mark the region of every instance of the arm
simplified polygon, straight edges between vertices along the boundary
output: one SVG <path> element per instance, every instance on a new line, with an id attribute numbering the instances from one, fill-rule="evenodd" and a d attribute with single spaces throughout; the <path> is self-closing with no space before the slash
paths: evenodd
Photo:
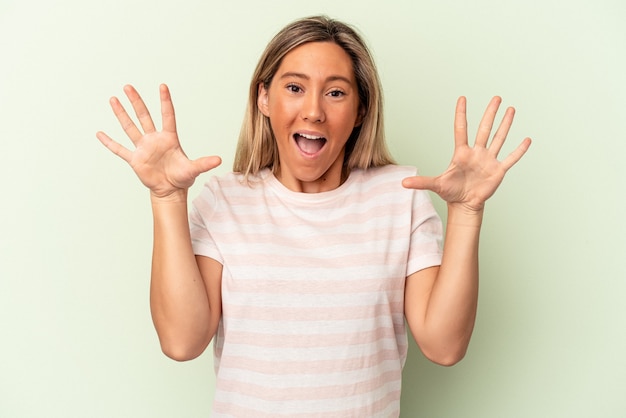
<path id="1" fill-rule="evenodd" d="M 138 129 L 117 98 L 111 98 L 111 106 L 118 120 L 135 147 L 132 152 L 102 132 L 97 133 L 98 139 L 114 153 L 127 162 L 150 192 L 154 222 L 154 236 L 150 300 L 153 320 L 164 354 L 177 360 L 191 359 L 201 354 L 213 337 L 221 314 L 221 301 L 220 286 L 222 266 L 215 261 L 204 257 L 195 257 L 192 249 L 189 229 L 187 207 L 187 191 L 198 175 L 215 167 L 222 161 L 217 157 L 205 157 L 192 161 L 186 157 L 178 140 L 174 110 L 168 88 L 163 84 L 160 89 L 161 111 L 163 126 L 162 131 L 157 131 L 147 108 L 138 93 L 130 86 L 125 86 L 125 92 L 133 107 L 142 129 Z"/>
<path id="2" fill-rule="evenodd" d="M 465 97 L 461 97 L 457 104 L 455 120 L 455 152 L 449 168 L 439 177 L 411 177 L 402 181 L 405 187 L 430 190 L 438 194 L 448 203 L 448 217 L 443 256 L 441 266 L 427 269 L 417 272 L 408 277 L 405 290 L 405 316 L 416 341 L 426 356 L 434 362 L 444 365 L 453 365 L 463 358 L 469 344 L 476 316 L 478 293 L 478 256 L 479 238 L 485 202 L 497 189 L 506 173 L 524 154 L 530 145 L 530 139 L 526 138 L 517 149 L 501 162 L 496 158 L 505 140 L 513 120 L 514 112 L 512 108 L 507 109 L 502 122 L 489 147 L 488 140 L 501 99 L 497 97 L 491 101 L 480 124 L 474 147 L 468 147 Z"/>
<path id="3" fill-rule="evenodd" d="M 216 331 L 221 315 L 221 283 L 222 265 L 209 257 L 195 256 L 192 248 L 188 222 L 187 195 L 186 190 L 178 199 L 164 200 L 152 197 L 152 207 L 154 219 L 154 237 L 150 297 L 151 313 L 163 352 L 169 357 L 181 361 L 192 359 L 200 355 L 208 345 Z"/>
<path id="4" fill-rule="evenodd" d="M 478 292 L 478 244 L 482 214 L 477 214 L 475 218 L 467 218 L 449 209 L 445 240 L 445 246 L 441 266 L 433 267 L 416 272 L 407 278 L 405 290 L 405 313 L 407 322 L 416 341 L 425 356 L 434 362 L 443 365 L 452 365 L 463 359 L 470 340 L 476 315 Z"/>

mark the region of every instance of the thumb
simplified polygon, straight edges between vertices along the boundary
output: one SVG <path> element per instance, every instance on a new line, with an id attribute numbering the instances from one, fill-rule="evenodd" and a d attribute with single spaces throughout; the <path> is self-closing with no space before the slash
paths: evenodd
<path id="1" fill-rule="evenodd" d="M 209 156 L 207 157 L 202 157 L 192 161 L 192 164 L 196 172 L 199 174 L 206 172 L 220 165 L 222 161 L 220 157 L 216 156 Z"/>
<path id="2" fill-rule="evenodd" d="M 403 187 L 413 189 L 417 189 L 435 191 L 436 183 L 436 177 L 420 176 L 414 176 L 412 177 L 408 177 L 403 179 L 402 184 Z"/>

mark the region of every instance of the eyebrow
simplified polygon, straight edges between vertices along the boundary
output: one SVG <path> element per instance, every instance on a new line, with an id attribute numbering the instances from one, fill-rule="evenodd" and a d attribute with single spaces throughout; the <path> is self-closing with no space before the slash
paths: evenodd
<path id="1" fill-rule="evenodd" d="M 286 72 L 286 73 L 281 74 L 280 79 L 291 78 L 289 77 L 299 78 L 307 80 L 311 80 L 309 76 L 303 73 L 293 72 Z M 325 81 L 343 81 L 349 84 L 353 83 L 350 79 L 344 76 L 338 75 L 332 75 L 328 77 L 327 77 Z"/>

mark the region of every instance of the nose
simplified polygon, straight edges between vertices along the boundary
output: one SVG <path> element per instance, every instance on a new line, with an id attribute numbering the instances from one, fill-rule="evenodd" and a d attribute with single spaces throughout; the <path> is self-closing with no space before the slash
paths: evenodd
<path id="1" fill-rule="evenodd" d="M 301 113 L 302 118 L 307 121 L 314 123 L 321 123 L 325 121 L 325 116 L 324 107 L 322 101 L 322 96 L 318 94 L 310 93 L 305 96 L 303 102 Z"/>

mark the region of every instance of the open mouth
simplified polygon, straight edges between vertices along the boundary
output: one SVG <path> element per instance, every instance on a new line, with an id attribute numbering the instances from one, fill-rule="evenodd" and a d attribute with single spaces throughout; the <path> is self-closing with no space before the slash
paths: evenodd
<path id="1" fill-rule="evenodd" d="M 294 134 L 294 139 L 298 147 L 303 153 L 311 155 L 315 154 L 321 150 L 324 146 L 327 141 L 326 138 L 309 135 L 305 134 L 298 133 Z"/>

